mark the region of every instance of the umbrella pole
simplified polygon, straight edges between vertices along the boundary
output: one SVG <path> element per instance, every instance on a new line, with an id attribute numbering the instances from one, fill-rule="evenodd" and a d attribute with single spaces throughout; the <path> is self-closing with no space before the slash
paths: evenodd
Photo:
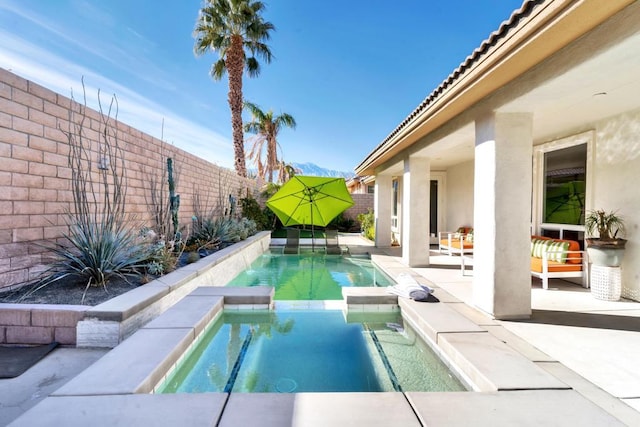
<path id="1" fill-rule="evenodd" d="M 316 252 L 315 251 L 314 246 L 314 232 L 313 213 L 313 201 L 310 196 L 311 217 L 311 223 L 312 229 L 311 227 L 312 234 L 311 232 L 312 248 L 312 253 Z"/>

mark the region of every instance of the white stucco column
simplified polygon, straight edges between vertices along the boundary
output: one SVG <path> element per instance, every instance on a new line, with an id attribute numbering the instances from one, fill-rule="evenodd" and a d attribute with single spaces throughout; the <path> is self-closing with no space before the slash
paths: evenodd
<path id="1" fill-rule="evenodd" d="M 474 261 L 473 302 L 477 307 L 499 319 L 529 318 L 531 314 L 530 237 L 532 173 L 532 115 L 521 113 L 491 114 L 476 120 L 474 199 Z"/>
<path id="2" fill-rule="evenodd" d="M 429 236 L 430 200 L 430 162 L 428 158 L 411 156 L 404 161 L 404 167 L 402 199 L 402 223 L 401 240 L 403 262 L 409 266 L 413 267 L 429 265 Z"/>
<path id="3" fill-rule="evenodd" d="M 392 175 L 376 175 L 374 197 L 375 238 L 375 247 L 391 247 L 391 241 L 392 185 Z"/>

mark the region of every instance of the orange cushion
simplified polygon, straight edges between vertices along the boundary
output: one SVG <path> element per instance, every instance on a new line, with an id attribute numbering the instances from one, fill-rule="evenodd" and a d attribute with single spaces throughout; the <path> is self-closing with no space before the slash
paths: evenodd
<path id="1" fill-rule="evenodd" d="M 530 237 L 533 239 L 547 240 L 551 240 L 563 242 L 568 242 L 569 246 L 568 251 L 580 251 L 580 246 L 578 242 L 571 240 L 554 239 L 547 237 L 534 235 Z M 582 264 L 582 258 L 581 254 L 577 253 L 570 253 L 567 257 L 567 263 L 572 264 Z"/>
<path id="2" fill-rule="evenodd" d="M 559 272 L 582 271 L 582 265 L 578 264 L 561 263 L 553 261 L 549 261 L 548 266 L 548 272 Z M 542 273 L 542 258 L 531 257 L 531 271 Z"/>
<path id="3" fill-rule="evenodd" d="M 453 248 L 460 249 L 460 243 L 461 243 L 459 238 L 457 239 L 452 238 L 451 241 L 451 247 Z M 462 245 L 464 249 L 474 248 L 473 247 L 473 242 L 470 242 L 466 240 L 463 240 Z M 442 241 L 441 239 L 441 245 L 449 247 L 449 242 L 447 239 L 443 239 Z"/>

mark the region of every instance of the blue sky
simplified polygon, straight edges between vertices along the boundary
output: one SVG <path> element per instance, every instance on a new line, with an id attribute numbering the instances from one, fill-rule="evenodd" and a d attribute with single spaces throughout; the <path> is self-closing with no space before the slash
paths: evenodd
<path id="1" fill-rule="evenodd" d="M 292 114 L 298 123 L 297 130 L 282 129 L 279 139 L 286 162 L 311 162 L 328 169 L 350 171 L 402 121 L 409 113 L 522 4 L 522 0 L 460 0 L 456 1 L 406 0 L 391 1 L 381 0 L 267 0 L 265 18 L 277 26 L 270 43 L 275 58 L 271 64 L 263 64 L 259 78 L 244 80 L 244 98 L 266 109 Z M 81 99 L 81 77 L 85 80 L 89 107 L 97 108 L 97 89 L 101 90 L 103 102 L 108 102 L 112 93 L 118 96 L 120 120 L 221 166 L 233 167 L 227 78 L 217 83 L 210 78 L 209 69 L 218 54 L 195 57 L 193 53 L 193 29 L 202 2 L 197 0 L 1 0 L 0 5 L 0 66 L 59 93 Z"/>

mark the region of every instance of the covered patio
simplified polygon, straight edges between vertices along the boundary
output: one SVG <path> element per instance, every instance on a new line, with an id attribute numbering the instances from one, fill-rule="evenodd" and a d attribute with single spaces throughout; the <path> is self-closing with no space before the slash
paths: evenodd
<path id="1" fill-rule="evenodd" d="M 375 177 L 376 247 L 387 248 L 398 243 L 402 263 L 421 271 L 436 262 L 435 254 L 427 250 L 437 232 L 470 225 L 474 230 L 474 271 L 463 288 L 464 301 L 496 320 L 534 319 L 539 316 L 533 300 L 543 300 L 554 307 L 545 311 L 571 312 L 573 302 L 588 308 L 592 302 L 579 284 L 561 292 L 549 291 L 540 297 L 532 281 L 530 269 L 531 234 L 560 235 L 584 242 L 584 213 L 597 208 L 618 212 L 626 219 L 628 244 L 622 267 L 622 298 L 640 301 L 640 200 L 629 184 L 640 180 L 640 41 L 640 3 L 628 0 L 600 1 L 529 0 L 495 31 L 355 168 L 358 175 Z M 570 222 L 548 216 L 549 163 L 555 161 L 562 165 L 562 172 L 582 174 L 574 179 L 581 191 L 578 218 Z"/>

